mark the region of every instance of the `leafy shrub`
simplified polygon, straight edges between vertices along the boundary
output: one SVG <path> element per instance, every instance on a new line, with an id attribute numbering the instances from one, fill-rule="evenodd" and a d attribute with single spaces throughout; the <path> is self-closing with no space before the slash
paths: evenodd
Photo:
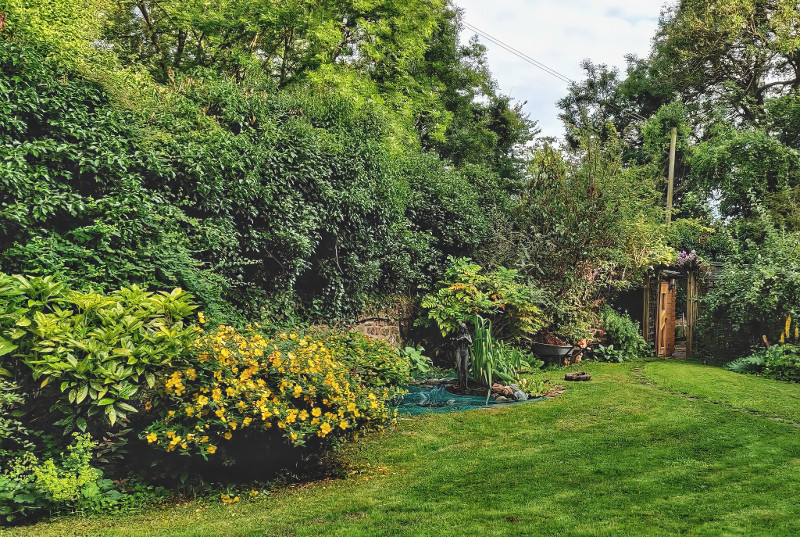
<path id="1" fill-rule="evenodd" d="M 215 331 L 205 334 L 197 341 L 193 357 L 171 371 L 157 387 L 156 399 L 151 403 L 158 417 L 143 434 L 147 441 L 171 452 L 207 456 L 216 453 L 229 439 L 245 437 L 252 430 L 260 432 L 272 431 L 290 445 L 298 446 L 313 442 L 323 443 L 360 429 L 379 429 L 394 418 L 388 402 L 403 392 L 402 385 L 409 379 L 409 364 L 390 346 L 353 333 L 341 334 L 330 332 L 309 333 L 293 332 L 266 338 L 254 332 L 243 334 L 228 326 L 222 326 Z"/>
<path id="2" fill-rule="evenodd" d="M 781 380 L 796 382 L 800 382 L 800 345 L 787 343 L 780 345 L 773 345 L 761 352 L 764 358 L 764 367 L 763 371 L 765 375 Z"/>
<path id="3" fill-rule="evenodd" d="M 723 368 L 730 371 L 740 373 L 759 373 L 763 372 L 766 357 L 764 352 L 759 351 L 749 356 L 736 359 L 724 365 Z"/>
<path id="4" fill-rule="evenodd" d="M 493 271 L 484 274 L 481 266 L 471 262 L 468 258 L 450 258 L 450 263 L 438 290 L 435 294 L 426 295 L 422 300 L 421 306 L 428 310 L 428 318 L 436 322 L 443 336 L 455 331 L 462 322 L 472 321 L 477 313 L 493 319 L 493 335 L 513 339 L 523 338 L 538 331 L 543 325 L 542 312 L 536 304 L 537 296 L 531 288 L 522 283 L 517 271 L 500 267 Z"/>
<path id="5" fill-rule="evenodd" d="M 130 401 L 143 386 L 153 386 L 157 372 L 166 364 L 187 352 L 197 333 L 195 326 L 186 327 L 183 320 L 195 309 L 188 294 L 179 289 L 170 292 L 150 293 L 134 285 L 106 295 L 72 291 L 50 277 L 7 276 L 0 273 L 0 365 L 20 382 L 28 393 L 35 393 L 35 400 L 46 414 L 50 407 L 63 417 L 59 422 L 67 431 L 84 430 L 93 423 L 105 431 L 104 420 L 112 425 L 136 410 Z"/>
<path id="6" fill-rule="evenodd" d="M 740 253 L 731 256 L 724 266 L 713 286 L 702 299 L 703 306 L 696 327 L 699 340 L 703 345 L 703 349 L 715 359 L 745 356 L 754 345 L 759 344 L 763 334 L 779 334 L 787 314 L 798 315 L 797 306 L 800 302 L 800 233 L 783 231 L 776 228 L 768 215 L 761 211 L 754 225 L 758 228 L 757 237 L 746 238 Z"/>
<path id="7" fill-rule="evenodd" d="M 37 511 L 46 509 L 57 512 L 76 509 L 89 510 L 113 503 L 123 496 L 115 489 L 112 481 L 103 478 L 101 471 L 91 465 L 92 451 L 95 446 L 88 434 L 75 434 L 73 442 L 69 445 L 66 452 L 55 458 L 40 459 L 31 452 L 26 452 L 17 457 L 2 460 L 3 466 L 0 476 L 0 514 L 8 522 L 14 522 L 29 516 Z"/>
<path id="8" fill-rule="evenodd" d="M 0 460 L 22 450 L 33 450 L 33 445 L 29 438 L 29 432 L 19 420 L 14 417 L 24 402 L 24 398 L 19 392 L 19 387 L 15 384 L 0 379 Z"/>
<path id="9" fill-rule="evenodd" d="M 470 350 L 470 377 L 477 383 L 489 387 L 496 381 L 510 383 L 519 381 L 518 373 L 522 371 L 540 367 L 543 363 L 530 354 L 526 354 L 492 337 L 492 322 L 477 315 L 473 321 L 475 328 L 472 346 Z"/>
<path id="10" fill-rule="evenodd" d="M 613 344 L 608 346 L 600 344 L 594 351 L 592 355 L 595 359 L 603 362 L 620 363 L 624 362 L 626 358 L 626 353 L 620 349 L 615 349 Z"/>
<path id="11" fill-rule="evenodd" d="M 407 346 L 399 352 L 409 360 L 411 374 L 415 377 L 423 376 L 429 372 L 433 364 L 431 358 L 423 355 L 424 349 L 422 346 L 414 347 Z"/>
<path id="12" fill-rule="evenodd" d="M 800 328 L 795 323 L 794 330 L 792 330 L 792 316 L 787 316 L 784 322 L 783 329 L 779 337 L 779 344 L 769 345 L 761 348 L 750 355 L 730 362 L 723 367 L 729 370 L 744 373 L 763 373 L 768 376 L 782 380 L 800 382 L 800 332 Z M 768 338 L 763 335 L 763 341 L 767 344 Z"/>
<path id="13" fill-rule="evenodd" d="M 641 335 L 639 324 L 632 321 L 628 314 L 619 314 L 606 305 L 601 311 L 601 316 L 610 345 L 597 350 L 597 358 L 604 361 L 620 362 L 645 356 L 651 353 L 651 349 Z"/>

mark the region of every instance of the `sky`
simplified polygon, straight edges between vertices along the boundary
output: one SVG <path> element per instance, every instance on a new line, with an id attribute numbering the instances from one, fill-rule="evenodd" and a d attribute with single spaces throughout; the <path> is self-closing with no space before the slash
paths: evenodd
<path id="1" fill-rule="evenodd" d="M 456 5 L 464 9 L 464 21 L 474 26 L 573 80 L 581 81 L 585 78 L 580 67 L 581 61 L 588 58 L 594 62 L 619 67 L 624 74 L 625 54 L 633 53 L 641 57 L 647 55 L 663 7 L 667 0 L 455 0 Z M 564 132 L 558 114 L 556 102 L 567 93 L 567 83 L 533 66 L 484 38 L 480 41 L 486 45 L 489 67 L 502 92 L 518 101 L 527 101 L 524 109 L 542 130 L 541 136 L 562 137 Z M 461 35 L 463 43 L 467 41 L 476 33 L 465 28 Z"/>

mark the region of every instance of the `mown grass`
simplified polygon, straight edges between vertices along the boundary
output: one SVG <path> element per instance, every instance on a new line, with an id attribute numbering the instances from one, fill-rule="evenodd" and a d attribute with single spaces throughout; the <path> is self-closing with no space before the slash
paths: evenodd
<path id="1" fill-rule="evenodd" d="M 66 520 L 14 530 L 12 535 L 31 536 L 109 535 L 114 536 L 456 536 L 567 535 L 571 536 L 668 535 L 800 535 L 800 431 L 791 423 L 771 420 L 773 407 L 788 410 L 800 393 L 800 386 L 782 384 L 776 395 L 753 403 L 749 395 L 770 389 L 772 381 L 744 376 L 719 375 L 720 371 L 682 362 L 625 364 L 581 364 L 595 376 L 591 382 L 570 384 L 566 392 L 555 399 L 491 411 L 481 410 L 403 420 L 396 432 L 369 438 L 350 450 L 347 457 L 358 473 L 347 479 L 312 484 L 226 507 L 214 502 L 192 502 L 133 516 Z M 763 403 L 764 417 L 738 410 Z"/>
<path id="2" fill-rule="evenodd" d="M 679 361 L 659 361 L 645 364 L 641 370 L 647 378 L 664 389 L 741 410 L 758 413 L 763 416 L 778 418 L 800 423 L 800 388 L 797 384 L 772 380 L 768 378 L 731 372 L 715 367 Z"/>

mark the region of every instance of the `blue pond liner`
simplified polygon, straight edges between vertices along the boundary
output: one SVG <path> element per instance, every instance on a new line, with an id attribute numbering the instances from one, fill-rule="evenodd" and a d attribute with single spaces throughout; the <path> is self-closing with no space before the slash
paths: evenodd
<path id="1" fill-rule="evenodd" d="M 407 387 L 408 393 L 398 402 L 394 405 L 400 414 L 414 415 L 426 413 L 442 413 L 458 411 L 464 411 L 479 408 L 488 408 L 501 407 L 541 400 L 545 397 L 533 397 L 525 401 L 516 401 L 496 402 L 494 398 L 490 398 L 487 405 L 485 395 L 465 395 L 452 393 L 446 390 L 446 384 L 441 384 L 437 386 L 424 386 L 412 385 Z"/>

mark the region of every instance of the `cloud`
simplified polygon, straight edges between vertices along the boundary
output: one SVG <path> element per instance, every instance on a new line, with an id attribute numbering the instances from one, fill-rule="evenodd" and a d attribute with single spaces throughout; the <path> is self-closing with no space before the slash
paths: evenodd
<path id="1" fill-rule="evenodd" d="M 464 11 L 465 21 L 471 24 L 574 80 L 584 79 L 579 63 L 585 59 L 618 67 L 624 71 L 624 55 L 632 53 L 642 57 L 648 53 L 665 0 L 494 0 L 454 0 Z M 557 117 L 556 101 L 566 95 L 566 84 L 558 79 L 533 66 L 485 39 L 480 40 L 486 45 L 490 68 L 502 91 L 519 101 L 527 101 L 525 109 L 531 118 L 538 121 L 543 135 L 563 136 L 563 128 Z M 474 33 L 466 29 L 462 34 L 462 40 L 467 41 Z"/>

